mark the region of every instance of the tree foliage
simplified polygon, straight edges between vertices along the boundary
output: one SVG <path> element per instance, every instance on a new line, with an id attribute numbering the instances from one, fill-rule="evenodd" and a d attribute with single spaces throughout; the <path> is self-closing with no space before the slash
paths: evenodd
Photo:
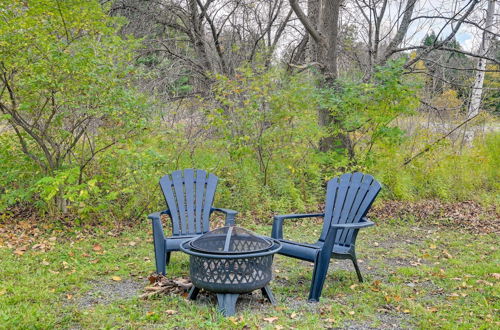
<path id="1" fill-rule="evenodd" d="M 82 184 L 84 170 L 97 154 L 111 147 L 143 125 L 143 99 L 135 92 L 130 79 L 134 72 L 131 62 L 136 41 L 120 38 L 116 33 L 121 24 L 120 20 L 107 16 L 97 1 L 58 0 L 3 2 L 0 13 L 0 109 L 11 131 L 18 138 L 18 145 L 27 157 L 33 160 L 44 174 L 55 178 L 70 177 L 59 172 L 77 169 L 77 183 Z M 64 180 L 55 185 L 54 193 L 45 194 L 49 201 L 55 193 L 60 193 L 59 206 L 65 210 Z"/>

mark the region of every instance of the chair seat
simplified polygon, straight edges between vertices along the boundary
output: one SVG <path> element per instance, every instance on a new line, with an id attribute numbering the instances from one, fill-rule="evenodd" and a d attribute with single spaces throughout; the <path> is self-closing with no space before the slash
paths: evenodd
<path id="1" fill-rule="evenodd" d="M 319 241 L 315 243 L 311 244 L 307 243 L 300 243 L 282 239 L 279 240 L 282 245 L 282 249 L 277 253 L 291 257 L 309 261 L 314 262 L 316 259 L 316 257 L 323 245 L 323 243 Z M 352 248 L 351 246 L 347 246 L 335 245 L 333 249 L 333 254 L 338 255 L 347 255 L 351 254 Z"/>
<path id="2" fill-rule="evenodd" d="M 165 241 L 167 251 L 179 251 L 180 249 L 180 245 L 187 240 L 189 240 L 197 237 L 201 235 L 202 234 L 196 234 L 194 235 L 179 235 L 167 237 Z"/>

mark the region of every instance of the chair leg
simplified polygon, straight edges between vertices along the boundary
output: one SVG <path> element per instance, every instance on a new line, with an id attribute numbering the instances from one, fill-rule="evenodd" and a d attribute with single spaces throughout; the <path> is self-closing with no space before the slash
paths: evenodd
<path id="1" fill-rule="evenodd" d="M 171 253 L 172 252 L 167 252 L 166 255 L 166 266 L 168 266 L 170 261 Z"/>
<path id="2" fill-rule="evenodd" d="M 166 269 L 167 259 L 165 253 L 165 248 L 164 244 L 156 244 L 156 241 L 155 243 L 155 252 L 156 272 L 157 274 L 166 275 Z"/>
<path id="3" fill-rule="evenodd" d="M 363 278 L 360 271 L 357 261 L 356 257 L 355 256 L 350 260 L 352 260 L 354 267 L 356 271 L 359 282 L 363 282 Z"/>
<path id="4" fill-rule="evenodd" d="M 165 255 L 166 251 L 166 244 L 161 223 L 159 219 L 152 220 L 153 238 L 155 254 L 156 273 L 164 275 L 166 274 L 166 259 Z"/>
<path id="5" fill-rule="evenodd" d="M 319 254 L 315 263 L 310 291 L 309 298 L 308 297 L 309 302 L 319 302 L 319 301 L 327 274 L 330 259 L 329 256 L 326 258 L 321 258 Z"/>

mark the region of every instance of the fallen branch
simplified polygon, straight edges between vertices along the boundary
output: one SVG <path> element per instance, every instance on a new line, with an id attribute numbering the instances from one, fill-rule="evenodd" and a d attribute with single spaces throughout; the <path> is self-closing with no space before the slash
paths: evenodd
<path id="1" fill-rule="evenodd" d="M 456 127 L 446 134 L 427 146 L 422 150 L 414 156 L 407 160 L 403 163 L 403 166 L 405 166 L 415 159 L 431 149 L 431 147 L 446 138 L 458 129 L 469 122 L 475 118 L 479 115 L 479 113 L 469 118 Z"/>
<path id="2" fill-rule="evenodd" d="M 145 293 L 139 296 L 140 299 L 147 299 L 164 294 L 183 294 L 187 292 L 192 287 L 192 283 L 188 279 L 182 278 L 169 279 L 162 275 L 154 274 L 149 276 L 150 286 L 144 288 Z"/>

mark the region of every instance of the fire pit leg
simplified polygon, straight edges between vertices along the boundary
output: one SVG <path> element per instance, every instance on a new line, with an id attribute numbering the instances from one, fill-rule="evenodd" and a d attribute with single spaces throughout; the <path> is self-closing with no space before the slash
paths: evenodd
<path id="1" fill-rule="evenodd" d="M 239 296 L 239 294 L 227 293 L 221 294 L 223 293 L 217 293 L 217 297 L 219 309 L 224 315 L 225 316 L 231 316 L 235 314 L 236 312 L 235 308 L 236 306 L 236 302 Z"/>
<path id="2" fill-rule="evenodd" d="M 276 302 L 272 292 L 269 286 L 267 285 L 261 289 L 263 296 L 268 299 L 271 304 L 274 305 L 276 304 Z"/>
<path id="3" fill-rule="evenodd" d="M 189 292 L 188 297 L 189 300 L 196 300 L 198 294 L 200 290 L 200 289 L 196 287 L 193 285 Z"/>

